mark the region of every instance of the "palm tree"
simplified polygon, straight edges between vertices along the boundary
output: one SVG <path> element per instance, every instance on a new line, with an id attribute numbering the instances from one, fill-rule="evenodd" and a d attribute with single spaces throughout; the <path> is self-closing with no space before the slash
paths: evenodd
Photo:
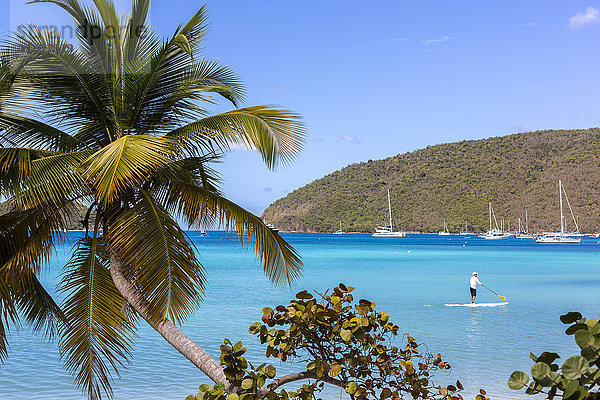
<path id="1" fill-rule="evenodd" d="M 296 251 L 258 217 L 225 198 L 219 188 L 220 177 L 210 166 L 225 152 L 238 145 L 259 151 L 269 169 L 292 161 L 303 146 L 305 130 L 298 114 L 270 106 L 238 107 L 245 97 L 241 83 L 230 69 L 201 56 L 200 51 L 208 27 L 204 6 L 169 38 L 162 40 L 145 24 L 151 0 L 133 0 L 130 15 L 120 18 L 111 0 L 94 0 L 95 8 L 89 8 L 75 0 L 37 0 L 32 3 L 52 3 L 64 9 L 75 21 L 78 44 L 75 48 L 54 29 L 31 26 L 14 33 L 0 52 L 0 192 L 12 210 L 0 219 L 0 361 L 7 356 L 7 326 L 22 319 L 50 335 L 58 333 L 61 353 L 66 367 L 92 400 L 112 395 L 111 382 L 130 357 L 137 320 L 141 317 L 213 381 L 225 381 L 221 365 L 177 328 L 190 316 L 202 299 L 206 273 L 196 257 L 194 246 L 176 221 L 185 221 L 189 226 L 217 224 L 237 233 L 242 242 L 254 247 L 267 275 L 275 284 L 289 284 L 300 275 L 301 263 Z M 88 208 L 83 223 L 86 230 L 64 270 L 60 289 L 66 296 L 60 308 L 36 278 L 56 245 L 66 238 L 63 231 L 82 203 Z M 235 107 L 229 112 L 211 115 L 206 108 L 220 98 L 226 99 Z"/>

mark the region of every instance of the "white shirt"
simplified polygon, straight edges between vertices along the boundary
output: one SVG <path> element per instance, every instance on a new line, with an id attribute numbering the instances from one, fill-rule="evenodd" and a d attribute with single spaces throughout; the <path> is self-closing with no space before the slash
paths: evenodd
<path id="1" fill-rule="evenodd" d="M 470 287 L 476 290 L 477 284 L 482 284 L 478 279 L 476 276 L 471 276 L 470 281 Z"/>

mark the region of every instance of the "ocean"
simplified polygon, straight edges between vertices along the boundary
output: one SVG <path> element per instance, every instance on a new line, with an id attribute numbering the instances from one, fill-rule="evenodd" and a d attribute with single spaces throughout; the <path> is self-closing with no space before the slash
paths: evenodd
<path id="1" fill-rule="evenodd" d="M 297 291 L 305 289 L 323 291 L 340 283 L 356 287 L 355 298 L 366 298 L 376 303 L 377 309 L 388 311 L 391 320 L 400 326 L 400 333 L 408 333 L 434 353 L 440 352 L 453 367 L 449 372 L 437 373 L 433 380 L 445 385 L 460 380 L 465 387 L 464 398 L 473 398 L 480 387 L 484 388 L 492 399 L 513 399 L 526 397 L 524 393 L 511 391 L 505 384 L 512 371 L 519 369 L 529 373 L 532 363 L 528 352 L 555 351 L 567 358 L 579 351 L 572 338 L 564 334 L 565 327 L 559 320 L 559 316 L 569 311 L 578 311 L 590 318 L 600 316 L 600 246 L 597 239 L 586 238 L 580 245 L 535 244 L 533 240 L 517 239 L 494 241 L 456 236 L 410 235 L 405 238 L 374 238 L 364 234 L 314 234 L 286 233 L 282 234 L 300 253 L 305 265 L 302 278 L 291 288 L 274 287 L 266 278 L 252 251 L 240 246 L 236 237 L 214 231 L 203 237 L 197 232 L 188 232 L 200 252 L 200 259 L 207 270 L 208 283 L 204 301 L 196 314 L 182 327 L 185 332 L 213 355 L 218 356 L 223 338 L 244 342 L 249 360 L 258 364 L 264 361 L 264 349 L 256 338 L 248 333 L 248 326 L 261 318 L 262 307 L 289 303 Z M 209 382 L 198 370 L 144 323 L 140 322 L 132 362 L 113 383 L 116 400 L 127 400 L 141 398 L 148 400 L 168 399 L 183 400 L 187 394 L 196 394 L 199 384 Z M 0 370 L 0 400 L 18 400 L 29 397 L 44 399 L 77 400 L 86 398 L 62 367 L 56 345 L 24 327 L 18 328 L 11 329 L 9 357 Z M 469 301 L 469 279 L 473 271 L 478 271 L 481 282 L 508 299 L 509 305 L 490 308 L 445 307 L 443 303 L 463 303 Z M 57 249 L 51 264 L 42 275 L 42 283 L 49 290 L 54 292 L 62 266 L 68 261 L 71 244 Z M 484 288 L 479 288 L 477 302 L 497 302 L 502 300 Z M 301 364 L 283 365 L 271 359 L 280 374 L 302 370 Z M 332 388 L 323 393 L 324 400 L 345 397 L 338 388 Z"/>

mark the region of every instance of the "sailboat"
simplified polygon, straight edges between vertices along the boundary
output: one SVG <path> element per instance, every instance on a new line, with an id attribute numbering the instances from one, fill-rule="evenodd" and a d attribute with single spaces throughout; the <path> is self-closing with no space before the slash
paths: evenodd
<path id="1" fill-rule="evenodd" d="M 344 233 L 342 229 L 342 223 L 340 220 L 340 226 L 339 230 L 337 230 L 333 233 L 336 234 L 342 234 Z"/>
<path id="2" fill-rule="evenodd" d="M 468 231 L 468 226 L 466 221 L 465 223 L 465 227 L 463 232 L 462 230 L 459 234 L 463 236 L 474 236 L 475 234 L 471 232 Z"/>
<path id="3" fill-rule="evenodd" d="M 561 229 L 560 233 L 553 234 L 549 234 L 539 237 L 536 241 L 536 243 L 581 243 L 581 237 L 571 237 L 567 234 L 565 234 L 565 218 L 563 212 L 563 193 L 564 193 L 571 215 L 576 226 L 577 231 L 579 231 L 578 225 L 572 210 L 565 190 L 561 180 L 559 180 L 560 218 Z"/>
<path id="4" fill-rule="evenodd" d="M 438 235 L 443 236 L 451 235 L 450 234 L 450 232 L 448 230 L 445 219 L 444 218 L 443 224 L 444 222 L 444 230 L 439 232 Z"/>
<path id="5" fill-rule="evenodd" d="M 375 229 L 375 233 L 372 234 L 372 237 L 404 237 L 407 235 L 403 232 L 394 232 L 393 229 L 392 218 L 391 207 L 390 192 L 388 188 L 388 199 L 389 221 L 389 226 L 377 226 Z"/>
<path id="6" fill-rule="evenodd" d="M 511 234 L 506 232 L 505 233 L 503 229 L 499 229 L 495 214 L 492 207 L 491 200 L 489 203 L 489 231 L 479 237 L 489 240 L 507 239 L 511 237 Z M 492 229 L 492 216 L 495 224 L 495 229 Z"/>
<path id="7" fill-rule="evenodd" d="M 525 226 L 522 225 L 521 219 L 519 216 L 518 221 L 518 231 L 516 235 L 515 234 L 515 238 L 522 239 L 534 239 L 533 235 L 529 233 L 528 226 L 528 218 L 527 209 L 525 209 Z"/>

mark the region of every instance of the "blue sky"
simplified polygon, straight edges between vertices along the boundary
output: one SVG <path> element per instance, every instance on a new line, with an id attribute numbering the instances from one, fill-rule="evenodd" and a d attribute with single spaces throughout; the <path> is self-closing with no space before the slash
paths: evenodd
<path id="1" fill-rule="evenodd" d="M 440 143 L 502 135 L 530 130 L 597 127 L 600 123 L 600 0 L 488 1 L 319 1 L 250 1 L 208 0 L 207 5 L 213 23 L 204 54 L 232 67 L 246 83 L 248 91 L 247 105 L 276 104 L 304 114 L 309 131 L 306 149 L 294 164 L 274 172 L 268 171 L 255 152 L 233 152 L 218 169 L 222 172 L 228 197 L 258 214 L 272 202 L 297 188 L 351 163 L 382 158 Z M 62 12 L 49 5 L 25 5 L 25 0 L 1 0 L 8 9 L 1 10 L 0 30 L 26 22 L 60 25 L 69 22 Z M 177 25 L 185 22 L 205 2 L 186 0 L 153 0 L 152 23 L 165 35 L 172 33 Z M 125 11 L 129 1 L 120 0 L 116 2 Z"/>

